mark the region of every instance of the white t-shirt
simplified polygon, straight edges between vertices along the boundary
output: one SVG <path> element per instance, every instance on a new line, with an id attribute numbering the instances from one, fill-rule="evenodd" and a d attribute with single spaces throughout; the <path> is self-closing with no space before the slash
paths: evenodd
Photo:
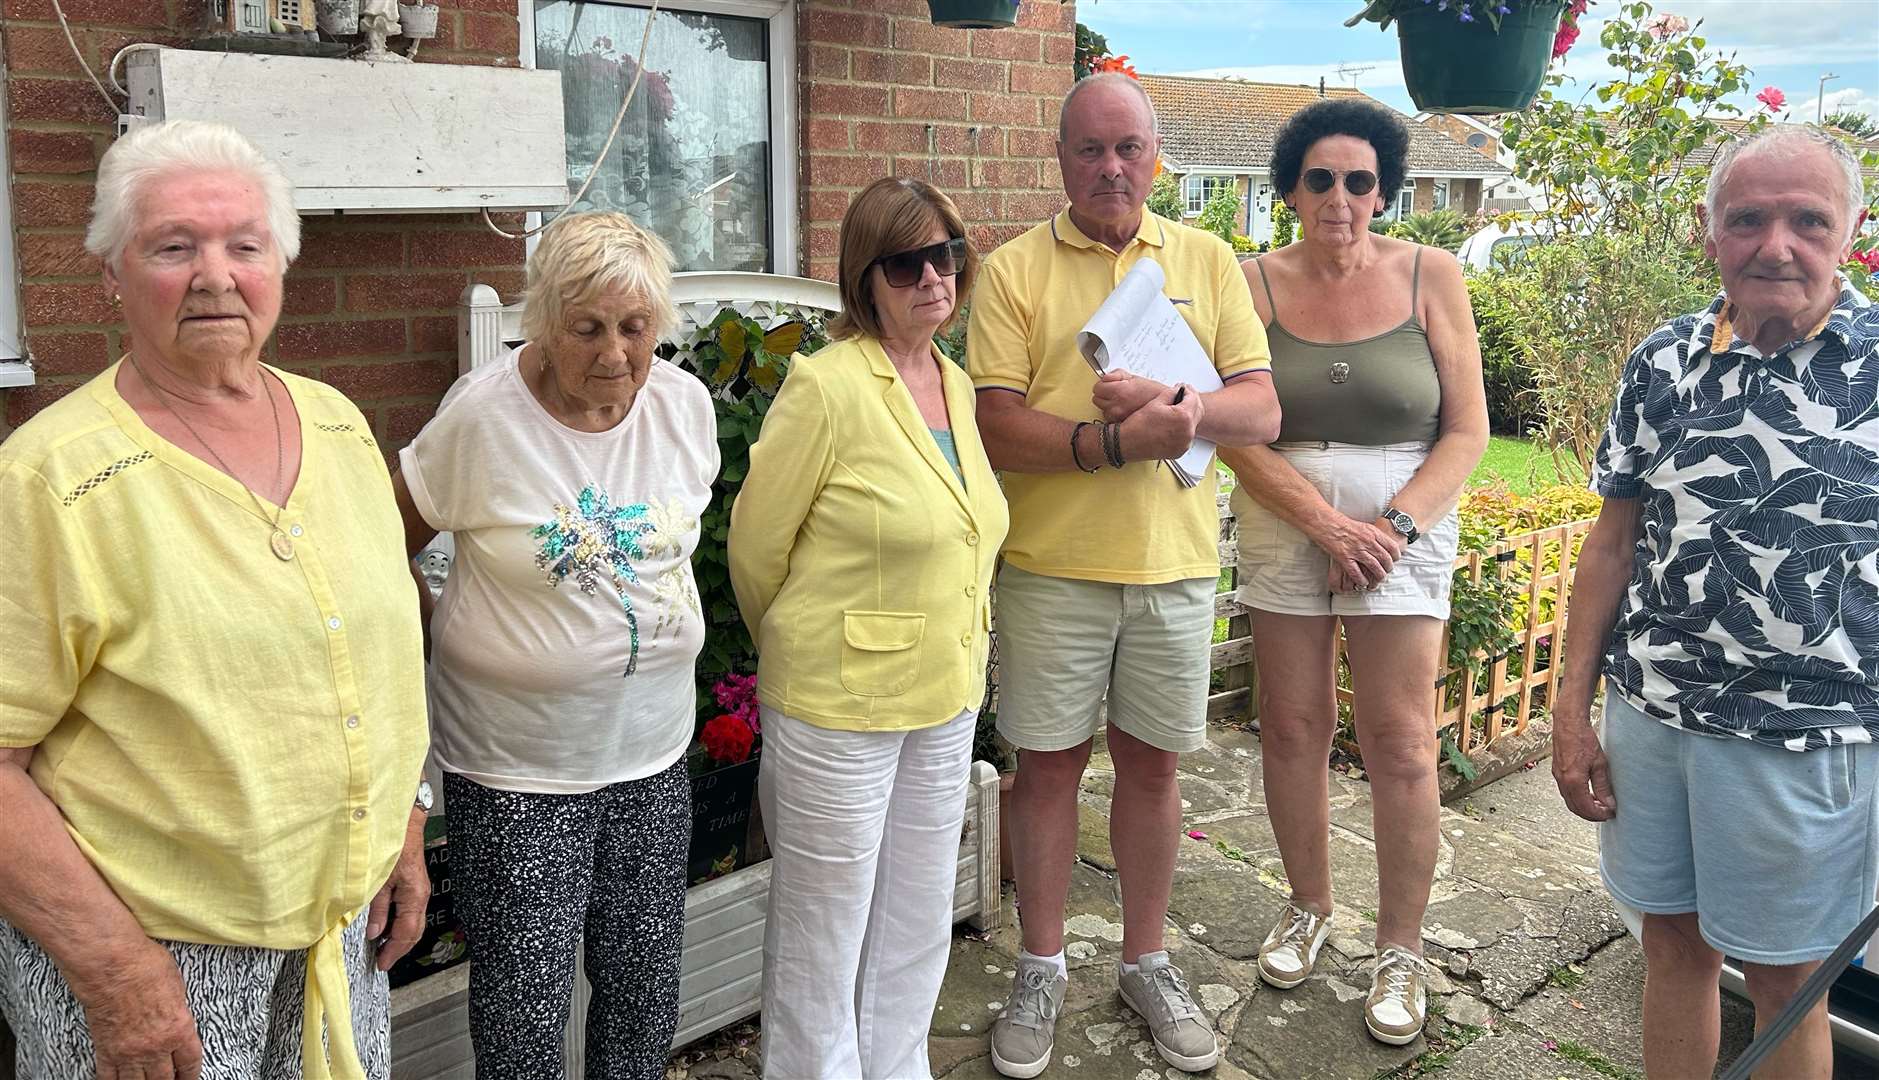
<path id="1" fill-rule="evenodd" d="M 432 621 L 432 748 L 437 765 L 488 787 L 529 792 L 578 793 L 659 773 L 682 755 L 694 734 L 695 666 L 705 629 L 690 561 L 719 464 L 713 408 L 704 384 L 667 361 L 656 359 L 625 420 L 605 433 L 578 432 L 556 421 L 531 394 L 517 369 L 518 349 L 456 381 L 434 418 L 399 457 L 414 504 L 429 526 L 455 533 L 456 559 Z"/>

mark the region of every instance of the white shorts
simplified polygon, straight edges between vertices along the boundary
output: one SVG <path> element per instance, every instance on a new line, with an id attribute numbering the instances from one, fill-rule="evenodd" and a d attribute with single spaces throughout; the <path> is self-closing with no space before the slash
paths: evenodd
<path id="1" fill-rule="evenodd" d="M 1299 530 L 1256 501 L 1242 484 L 1232 492 L 1230 503 L 1238 522 L 1239 572 L 1235 600 L 1257 610 L 1296 615 L 1420 615 L 1446 620 L 1458 539 L 1458 514 L 1453 510 L 1433 526 L 1423 525 L 1423 536 L 1409 546 L 1380 586 L 1364 593 L 1332 593 L 1329 588 L 1330 557 Z M 1375 521 L 1428 457 L 1428 444 L 1414 443 L 1371 447 L 1329 442 L 1278 443 L 1271 446 L 1336 510 L 1360 521 Z"/>

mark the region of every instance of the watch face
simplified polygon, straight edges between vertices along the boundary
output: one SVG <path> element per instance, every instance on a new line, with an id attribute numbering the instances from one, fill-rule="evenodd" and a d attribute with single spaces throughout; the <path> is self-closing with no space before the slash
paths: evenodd
<path id="1" fill-rule="evenodd" d="M 417 792 L 416 805 L 428 811 L 433 807 L 434 797 L 432 788 L 428 781 L 420 781 Z"/>

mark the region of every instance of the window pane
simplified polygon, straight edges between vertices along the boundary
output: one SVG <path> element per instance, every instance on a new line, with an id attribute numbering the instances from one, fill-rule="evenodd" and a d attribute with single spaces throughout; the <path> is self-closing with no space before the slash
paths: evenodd
<path id="1" fill-rule="evenodd" d="M 1433 188 L 1433 209 L 1442 210 L 1448 208 L 1449 186 L 1446 181 L 1435 181 Z"/>
<path id="2" fill-rule="evenodd" d="M 772 270 L 772 204 L 768 33 L 766 20 L 668 11 L 659 10 L 646 54 L 647 69 L 611 149 L 575 210 L 622 210 L 667 240 L 679 270 Z M 535 14 L 537 67 L 562 71 L 570 196 L 585 181 L 635 75 L 647 10 L 623 5 L 537 0 Z"/>

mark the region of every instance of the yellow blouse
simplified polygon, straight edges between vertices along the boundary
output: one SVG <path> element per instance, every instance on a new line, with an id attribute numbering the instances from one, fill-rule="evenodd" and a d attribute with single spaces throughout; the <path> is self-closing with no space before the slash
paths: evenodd
<path id="1" fill-rule="evenodd" d="M 0 634 L 8 659 L 0 668 L 0 747 L 36 747 L 30 775 L 61 812 L 77 845 L 152 938 L 293 950 L 310 949 L 304 1065 L 309 1078 L 328 1076 L 319 1019 L 350 1017 L 340 931 L 386 881 L 401 849 L 427 742 L 420 626 L 385 460 L 359 410 L 329 386 L 280 371 L 300 419 L 303 464 L 279 523 L 295 545 L 291 562 L 270 551 L 271 525 L 241 484 L 152 432 L 115 390 L 116 365 L 36 416 L 0 446 L 0 534 L 7 538 L 0 584 Z M 361 1076 L 348 1022 L 331 1031 L 332 1075 Z"/>

